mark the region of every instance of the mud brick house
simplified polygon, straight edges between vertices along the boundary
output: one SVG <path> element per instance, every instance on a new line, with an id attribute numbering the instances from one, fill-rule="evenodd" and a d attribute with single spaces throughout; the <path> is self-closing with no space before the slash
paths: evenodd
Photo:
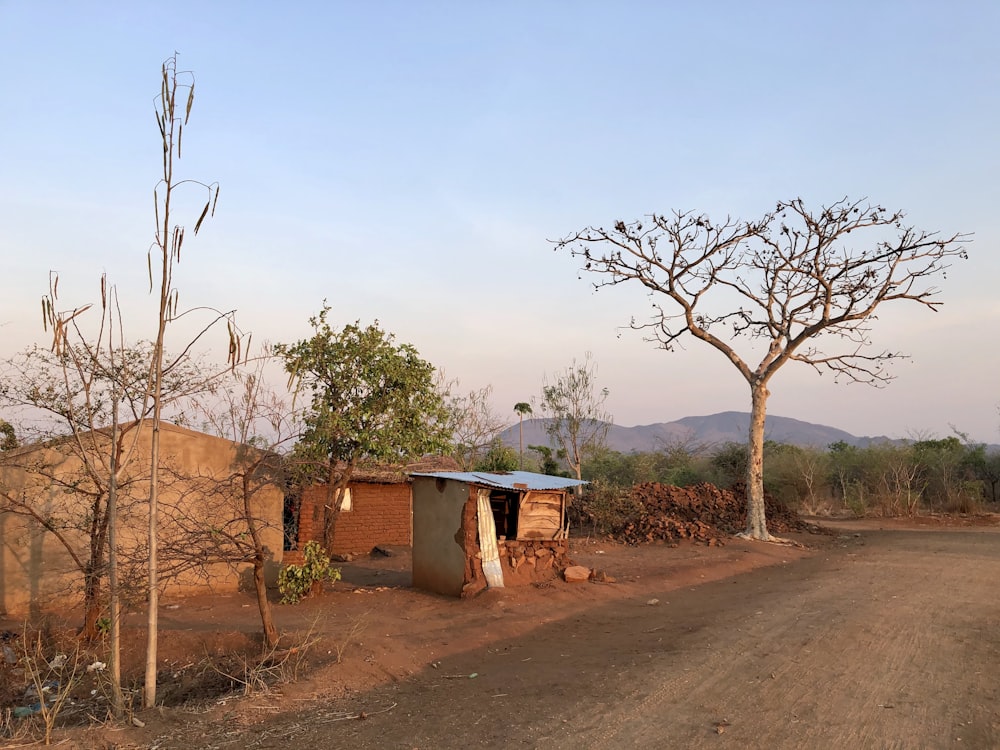
<path id="1" fill-rule="evenodd" d="M 82 563 L 88 561 L 89 537 L 87 530 L 92 514 L 91 498 L 95 487 L 86 474 L 79 450 L 104 453 L 110 449 L 110 431 L 88 432 L 75 448 L 70 437 L 0 453 L 0 613 L 11 615 L 73 606 L 82 599 Z M 192 534 L 200 534 L 202 539 L 224 533 L 239 536 L 245 527 L 238 512 L 241 502 L 231 493 L 236 473 L 255 449 L 221 438 L 164 422 L 161 426 L 159 505 L 159 554 L 163 595 L 174 596 L 237 590 L 245 564 L 213 561 L 205 546 L 193 555 Z M 138 453 L 130 463 L 119 487 L 119 544 L 123 583 L 138 596 L 143 590 L 147 552 L 150 427 L 145 422 L 137 439 Z M 272 554 L 274 576 L 282 554 L 282 489 L 265 482 L 252 497 L 252 505 L 265 545 Z"/>
<path id="2" fill-rule="evenodd" d="M 334 554 L 355 554 L 370 553 L 375 546 L 409 546 L 412 541 L 412 502 L 410 472 L 458 469 L 458 464 L 451 457 L 432 457 L 408 465 L 359 467 L 354 471 L 335 528 L 333 550 Z M 327 499 L 328 484 L 317 484 L 305 488 L 297 501 L 290 498 L 286 501 L 285 514 L 286 539 L 283 560 L 286 564 L 301 563 L 301 551 L 308 541 L 323 542 L 323 512 Z"/>
<path id="3" fill-rule="evenodd" d="M 567 488 L 585 484 L 578 480 L 519 471 L 503 473 L 437 471 L 413 473 L 413 586 L 451 596 L 469 596 L 487 587 L 524 584 L 551 579 L 570 565 L 566 516 Z"/>

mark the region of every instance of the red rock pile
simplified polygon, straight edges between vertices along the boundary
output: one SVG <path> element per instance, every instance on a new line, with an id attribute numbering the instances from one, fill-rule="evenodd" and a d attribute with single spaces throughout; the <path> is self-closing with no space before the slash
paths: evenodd
<path id="1" fill-rule="evenodd" d="M 657 542 L 675 543 L 685 539 L 711 546 L 723 544 L 723 539 L 746 529 L 746 504 L 744 488 L 740 485 L 726 490 L 705 482 L 683 488 L 659 483 L 646 483 L 634 486 L 632 494 L 644 510 L 637 517 L 628 521 L 614 536 L 625 543 L 634 544 Z M 777 534 L 807 528 L 795 512 L 765 494 L 765 508 L 768 530 Z"/>

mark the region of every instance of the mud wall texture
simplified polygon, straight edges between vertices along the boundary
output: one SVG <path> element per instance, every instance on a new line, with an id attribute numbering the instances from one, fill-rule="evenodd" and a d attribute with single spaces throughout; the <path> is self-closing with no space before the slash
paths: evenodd
<path id="1" fill-rule="evenodd" d="M 5 498 L 24 504 L 33 514 L 0 511 L 0 611 L 13 615 L 74 606 L 82 601 L 83 567 L 88 563 L 94 494 L 100 492 L 87 473 L 77 443 L 54 441 L 6 452 L 0 465 L 0 490 Z M 237 563 L 214 562 L 213 546 L 205 541 L 216 529 L 235 536 L 245 533 L 246 525 L 242 520 L 243 502 L 239 492 L 239 474 L 253 458 L 253 449 L 234 442 L 163 422 L 160 429 L 159 529 L 158 533 L 161 593 L 164 597 L 237 590 L 248 565 Z M 123 592 L 127 599 L 143 600 L 148 549 L 150 427 L 146 424 L 139 436 L 137 454 L 124 470 L 119 485 L 119 561 Z M 250 506 L 273 564 L 280 564 L 282 552 L 282 492 L 273 484 L 263 483 L 254 490 Z M 100 432 L 85 434 L 84 449 L 102 456 L 110 441 Z"/>
<path id="2" fill-rule="evenodd" d="M 451 596 L 461 596 L 470 576 L 483 575 L 473 556 L 476 551 L 475 497 L 467 484 L 428 477 L 413 477 L 413 542 L 412 549 L 413 585 L 418 588 Z"/>

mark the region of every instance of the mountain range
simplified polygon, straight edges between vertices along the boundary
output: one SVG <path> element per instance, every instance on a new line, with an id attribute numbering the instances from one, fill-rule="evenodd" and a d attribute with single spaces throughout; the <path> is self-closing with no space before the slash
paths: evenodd
<path id="1" fill-rule="evenodd" d="M 699 446 L 710 447 L 732 442 L 745 443 L 749 433 L 750 413 L 730 411 L 704 416 L 692 416 L 670 422 L 627 427 L 611 424 L 608 429 L 606 448 L 624 453 L 657 451 L 668 445 L 683 443 L 692 447 Z M 766 423 L 765 438 L 777 442 L 807 447 L 825 448 L 831 444 L 840 441 L 860 447 L 891 440 L 886 437 L 858 437 L 840 429 L 785 417 L 768 415 Z M 552 444 L 546 429 L 550 420 L 541 418 L 532 418 L 523 421 L 524 446 Z M 517 449 L 519 442 L 519 426 L 515 424 L 499 434 L 502 442 Z"/>

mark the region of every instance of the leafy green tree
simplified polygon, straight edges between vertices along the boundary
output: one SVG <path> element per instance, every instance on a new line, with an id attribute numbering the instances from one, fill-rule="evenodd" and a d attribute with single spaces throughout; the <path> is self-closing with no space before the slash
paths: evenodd
<path id="1" fill-rule="evenodd" d="M 588 352 L 581 364 L 575 360 L 563 371 L 554 375 L 552 382 L 543 383 L 540 411 L 548 418 L 547 431 L 555 445 L 561 450 L 572 473 L 578 479 L 582 479 L 582 463 L 587 452 L 595 450 L 604 444 L 611 422 L 611 415 L 604 411 L 604 404 L 609 395 L 608 388 L 597 388 L 597 367 L 593 360 Z"/>
<path id="2" fill-rule="evenodd" d="M 686 486 L 709 480 L 706 457 L 708 453 L 708 446 L 689 437 L 680 437 L 664 442 L 652 455 L 656 480 L 677 486 Z"/>
<path id="3" fill-rule="evenodd" d="M 505 445 L 499 440 L 495 440 L 483 456 L 474 467 L 476 471 L 495 472 L 507 472 L 516 470 L 519 466 L 519 457 L 512 447 Z"/>
<path id="4" fill-rule="evenodd" d="M 616 487 L 626 488 L 638 483 L 657 482 L 679 486 L 685 486 L 705 479 L 705 472 L 698 464 L 696 458 L 672 447 L 657 451 L 623 453 L 602 447 L 588 453 L 583 464 L 583 478 Z"/>
<path id="5" fill-rule="evenodd" d="M 341 570 L 332 566 L 329 557 L 315 541 L 308 541 L 303 550 L 303 563 L 286 565 L 279 571 L 278 584 L 279 590 L 282 595 L 281 602 L 285 604 L 296 604 L 306 597 L 322 591 L 323 585 L 327 582 L 335 582 L 341 579 Z"/>
<path id="6" fill-rule="evenodd" d="M 751 422 L 748 436 L 746 537 L 770 540 L 765 518 L 763 469 L 766 409 L 771 379 L 788 362 L 797 361 L 845 380 L 881 386 L 892 380 L 886 364 L 902 355 L 891 351 L 869 352 L 870 326 L 882 304 L 907 300 L 935 311 L 940 305 L 930 280 L 944 274 L 952 257 L 966 257 L 963 234 L 943 236 L 904 225 L 905 213 L 846 198 L 810 211 L 801 199 L 782 201 L 758 220 L 714 220 L 687 211 L 652 215 L 641 221 L 615 221 L 611 229 L 593 225 L 571 234 L 555 245 L 584 260 L 583 270 L 600 275 L 596 288 L 631 284 L 654 297 L 652 319 L 631 324 L 669 352 L 689 335 L 716 349 L 748 383 L 751 402 Z"/>
<path id="7" fill-rule="evenodd" d="M 932 507 L 944 508 L 948 506 L 956 490 L 957 480 L 964 457 L 964 449 L 960 440 L 953 435 L 942 439 L 926 438 L 913 441 L 911 448 L 919 468 L 924 485 L 924 500 Z"/>
<path id="8" fill-rule="evenodd" d="M 409 344 L 396 344 L 393 335 L 382 330 L 377 323 L 363 327 L 358 321 L 336 331 L 328 322 L 329 307 L 325 304 L 320 314 L 309 319 L 315 334 L 293 344 L 279 344 L 274 348 L 290 377 L 290 385 L 298 392 L 304 389 L 311 398 L 304 415 L 304 431 L 296 448 L 299 457 L 318 469 L 327 485 L 328 496 L 324 509 L 323 538 L 326 552 L 333 553 L 335 527 L 353 471 L 362 459 L 392 464 L 425 454 L 446 451 L 450 443 L 449 414 L 435 379 L 435 367 L 419 357 L 417 350 Z"/>
<path id="9" fill-rule="evenodd" d="M 996 452 L 992 452 L 985 455 L 982 465 L 979 467 L 980 475 L 983 480 L 985 485 L 989 487 L 989 493 L 988 500 L 992 503 L 997 503 L 1000 499 L 998 496 L 998 487 L 1000 487 L 1000 453 Z"/>
<path id="10" fill-rule="evenodd" d="M 582 477 L 590 482 L 595 482 L 614 487 L 631 487 L 634 483 L 647 480 L 636 477 L 635 462 L 635 454 L 625 454 L 602 446 L 589 454 L 582 467 Z"/>
<path id="11" fill-rule="evenodd" d="M 777 500 L 787 506 L 794 506 L 805 492 L 805 488 L 799 468 L 799 460 L 804 451 L 800 446 L 766 439 L 764 447 L 764 488 Z"/>
<path id="12" fill-rule="evenodd" d="M 541 473 L 552 476 L 566 476 L 569 474 L 562 470 L 558 459 L 563 458 L 562 450 L 554 450 L 551 446 L 539 445 L 529 445 L 528 450 L 536 452 L 539 456 L 541 463 Z"/>
<path id="13" fill-rule="evenodd" d="M 847 503 L 852 486 L 860 479 L 860 461 L 858 448 L 842 440 L 833 443 L 828 446 L 829 465 L 829 479 L 834 495 L 842 502 Z"/>
<path id="14" fill-rule="evenodd" d="M 973 479 L 974 457 L 970 455 L 970 450 L 959 437 L 953 435 L 942 439 L 925 439 L 914 442 L 912 446 L 915 458 L 921 469 L 921 477 L 924 483 L 924 498 L 931 506 L 949 510 L 969 511 L 977 504 L 982 493 L 969 481 Z"/>
<path id="15" fill-rule="evenodd" d="M 6 451 L 15 449 L 20 445 L 14 428 L 10 423 L 5 420 L 0 419 L 0 451 Z"/>
<path id="16" fill-rule="evenodd" d="M 716 483 L 725 486 L 733 485 L 745 477 L 748 458 L 747 445 L 740 443 L 728 442 L 718 447 L 712 454 L 710 458 L 710 463 L 717 476 Z"/>
<path id="17" fill-rule="evenodd" d="M 983 484 L 983 496 L 986 501 L 993 503 L 998 502 L 998 487 L 1000 487 L 1000 452 L 988 451 L 984 444 L 978 444 L 970 447 L 967 460 L 971 473 Z"/>

